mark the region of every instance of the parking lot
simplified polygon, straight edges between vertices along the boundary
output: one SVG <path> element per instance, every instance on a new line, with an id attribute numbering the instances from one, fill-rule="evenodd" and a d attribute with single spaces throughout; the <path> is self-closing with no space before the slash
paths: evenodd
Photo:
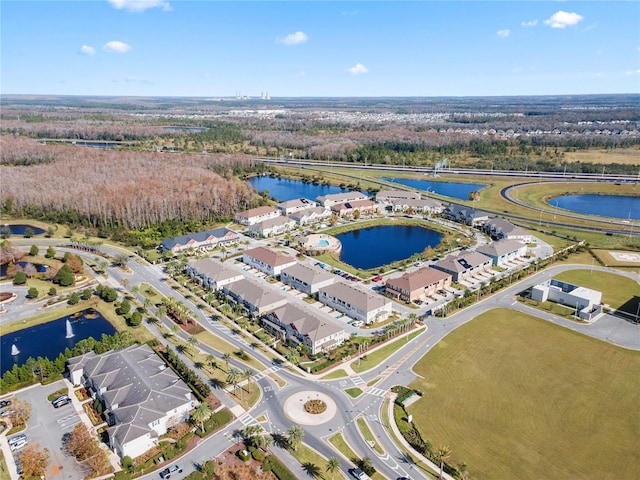
<path id="1" fill-rule="evenodd" d="M 38 444 L 43 448 L 48 448 L 50 455 L 50 463 L 45 475 L 49 479 L 56 479 L 80 480 L 85 476 L 77 466 L 74 458 L 65 455 L 61 448 L 63 434 L 71 431 L 81 420 L 80 416 L 76 409 L 77 401 L 55 409 L 47 399 L 49 395 L 63 388 L 67 385 L 63 380 L 44 386 L 39 385 L 22 391 L 13 396 L 12 400 L 18 399 L 28 402 L 31 406 L 31 416 L 27 423 L 27 428 L 21 432 L 27 435 L 28 444 Z M 10 452 L 7 440 L 3 434 L 1 445 L 12 478 L 17 478 L 14 457 L 20 452 Z"/>

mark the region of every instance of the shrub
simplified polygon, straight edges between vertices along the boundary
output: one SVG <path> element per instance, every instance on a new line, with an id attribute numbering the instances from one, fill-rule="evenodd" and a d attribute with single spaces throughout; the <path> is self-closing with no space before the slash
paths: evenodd
<path id="1" fill-rule="evenodd" d="M 37 288 L 36 287 L 33 287 L 29 288 L 27 295 L 28 298 L 33 299 L 37 298 L 39 296 L 39 292 Z"/>
<path id="2" fill-rule="evenodd" d="M 265 458 L 262 468 L 263 471 L 270 471 L 280 480 L 297 480 L 294 474 L 283 464 L 275 457 L 275 456 L 271 455 Z"/>
<path id="3" fill-rule="evenodd" d="M 238 457 L 242 460 L 246 462 L 247 461 L 251 458 L 251 454 L 246 450 L 241 450 L 239 451 L 238 452 Z"/>
<path id="4" fill-rule="evenodd" d="M 76 292 L 73 292 L 69 298 L 68 303 L 71 305 L 75 305 L 79 303 L 80 299 L 80 295 Z"/>
<path id="5" fill-rule="evenodd" d="M 37 245 L 33 245 L 30 247 L 29 256 L 37 256 L 39 252 L 39 249 Z"/>
<path id="6" fill-rule="evenodd" d="M 57 293 L 57 291 L 55 287 L 51 287 L 48 292 L 48 295 L 51 296 L 55 296 Z"/>
<path id="7" fill-rule="evenodd" d="M 259 449 L 257 449 L 252 452 L 252 456 L 254 459 L 255 460 L 259 462 L 263 462 L 265 458 L 265 454 Z"/>
<path id="8" fill-rule="evenodd" d="M 18 271 L 15 275 L 13 281 L 14 285 L 23 285 L 27 282 L 27 278 L 24 272 Z"/>
<path id="9" fill-rule="evenodd" d="M 233 414 L 228 410 L 224 409 L 211 415 L 211 416 L 208 420 L 204 422 L 204 432 L 199 427 L 195 432 L 198 436 L 202 438 L 208 435 L 213 431 L 218 429 L 231 422 L 233 418 Z"/>
<path id="10" fill-rule="evenodd" d="M 142 321 L 142 316 L 140 312 L 136 311 L 134 311 L 131 315 L 131 316 L 128 322 L 130 326 L 136 327 L 140 325 Z"/>

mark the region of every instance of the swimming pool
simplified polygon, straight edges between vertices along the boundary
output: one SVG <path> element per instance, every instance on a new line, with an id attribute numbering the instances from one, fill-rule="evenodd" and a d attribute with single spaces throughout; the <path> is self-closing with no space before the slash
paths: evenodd
<path id="1" fill-rule="evenodd" d="M 329 241 L 325 239 L 322 239 L 318 241 L 318 246 L 323 247 L 328 247 L 330 245 Z"/>

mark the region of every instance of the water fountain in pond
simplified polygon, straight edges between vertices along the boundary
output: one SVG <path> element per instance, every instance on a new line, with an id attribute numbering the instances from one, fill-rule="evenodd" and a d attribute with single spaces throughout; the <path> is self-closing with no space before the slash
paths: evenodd
<path id="1" fill-rule="evenodd" d="M 15 344 L 12 344 L 11 351 L 11 355 L 14 356 L 19 354 L 20 352 L 20 351 Z"/>
<path id="2" fill-rule="evenodd" d="M 70 320 L 67 319 L 66 322 L 66 337 L 64 338 L 70 338 L 74 337 L 74 334 Z"/>

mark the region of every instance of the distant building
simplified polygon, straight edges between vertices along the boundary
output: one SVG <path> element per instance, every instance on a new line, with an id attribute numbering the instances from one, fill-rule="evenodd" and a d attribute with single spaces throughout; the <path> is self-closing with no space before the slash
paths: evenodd
<path id="1" fill-rule="evenodd" d="M 434 199 L 408 199 L 404 200 L 397 200 L 393 202 L 388 202 L 388 204 L 392 209 L 394 211 L 408 212 L 412 210 L 415 213 L 429 214 L 433 215 L 441 213 L 444 208 L 442 202 Z"/>
<path id="2" fill-rule="evenodd" d="M 457 205 L 450 205 L 444 209 L 443 213 L 446 218 L 455 222 L 471 226 L 476 226 L 483 225 L 488 219 L 488 213 L 483 211 L 477 210 L 474 208 Z"/>
<path id="3" fill-rule="evenodd" d="M 531 299 L 539 302 L 543 302 L 548 300 L 571 308 L 575 308 L 579 316 L 584 320 L 591 320 L 593 315 L 600 313 L 602 296 L 601 292 L 554 279 L 550 279 L 543 283 L 532 287 L 531 294 Z"/>
<path id="4" fill-rule="evenodd" d="M 319 289 L 318 293 L 320 302 L 356 320 L 361 320 L 369 324 L 378 321 L 383 321 L 391 315 L 392 311 L 392 302 L 382 296 L 372 293 L 342 282 L 337 282 L 333 284 Z"/>
<path id="5" fill-rule="evenodd" d="M 297 263 L 292 266 L 286 268 L 282 270 L 280 280 L 281 282 L 309 295 L 316 293 L 321 288 L 333 284 L 336 280 L 336 276 L 322 269 L 315 268 L 301 263 Z"/>
<path id="6" fill-rule="evenodd" d="M 164 362 L 147 344 L 131 346 L 123 350 L 111 351 L 98 355 L 92 351 L 83 355 L 69 359 L 67 363 L 73 385 L 84 385 L 90 394 L 101 401 L 104 406 L 104 414 L 110 427 L 106 431 L 109 437 L 109 447 L 121 458 L 127 457 L 136 458 L 159 444 L 159 440 L 175 422 L 188 419 L 190 410 L 196 406 L 190 389 Z"/>
<path id="7" fill-rule="evenodd" d="M 246 279 L 244 279 L 228 284 L 222 287 L 222 291 L 237 304 L 242 306 L 253 316 L 259 316 L 286 304 L 289 300 L 287 297 L 277 292 L 269 286 Z"/>
<path id="8" fill-rule="evenodd" d="M 289 217 L 300 225 L 308 225 L 318 223 L 323 221 L 330 217 L 332 213 L 329 209 L 322 207 L 313 207 L 302 210 L 300 210 L 290 214 Z"/>
<path id="9" fill-rule="evenodd" d="M 380 190 L 376 195 L 376 202 L 386 204 L 394 204 L 399 201 L 410 200 L 417 200 L 421 199 L 421 194 L 417 192 L 410 191 L 404 190 Z"/>
<path id="10" fill-rule="evenodd" d="M 248 265 L 271 276 L 279 276 L 282 270 L 293 265 L 297 262 L 295 258 L 269 249 L 265 247 L 258 247 L 253 249 L 247 250 L 243 253 L 243 262 Z"/>
<path id="11" fill-rule="evenodd" d="M 297 344 L 303 344 L 308 347 L 312 355 L 322 352 L 330 351 L 343 343 L 345 339 L 345 329 L 329 318 L 325 318 L 322 312 L 289 303 L 265 314 L 261 319 L 261 324 L 285 340 Z"/>
<path id="12" fill-rule="evenodd" d="M 327 208 L 337 204 L 357 201 L 369 199 L 369 196 L 361 192 L 345 192 L 347 193 L 331 194 L 317 197 L 317 201 L 323 206 Z"/>
<path id="13" fill-rule="evenodd" d="M 254 224 L 271 218 L 275 218 L 280 215 L 280 211 L 272 207 L 266 206 L 262 206 L 256 208 L 241 212 L 236 214 L 234 218 L 237 223 L 249 226 Z"/>
<path id="14" fill-rule="evenodd" d="M 474 275 L 477 273 L 485 271 L 491 271 L 492 265 L 492 258 L 474 251 L 469 250 L 461 252 L 457 255 L 452 254 L 439 261 L 432 265 L 432 268 L 451 274 L 454 282 L 458 282 Z"/>
<path id="15" fill-rule="evenodd" d="M 315 201 L 309 200 L 305 198 L 300 198 L 278 203 L 274 207 L 282 213 L 282 215 L 286 215 L 310 208 L 317 207 L 318 205 Z"/>
<path id="16" fill-rule="evenodd" d="M 412 272 L 407 272 L 399 277 L 387 279 L 385 286 L 385 291 L 387 295 L 397 299 L 409 302 L 419 299 L 423 299 L 439 290 L 443 290 L 451 286 L 452 274 L 428 267 L 424 267 Z"/>
<path id="17" fill-rule="evenodd" d="M 525 256 L 527 252 L 527 245 L 524 244 L 517 240 L 513 240 L 503 239 L 486 244 L 476 248 L 476 251 L 491 258 L 494 266 L 501 266 L 508 262 Z"/>
<path id="18" fill-rule="evenodd" d="M 237 242 L 240 238 L 239 234 L 226 228 L 219 228 L 215 229 L 186 235 L 173 238 L 165 238 L 160 245 L 160 250 L 165 251 L 170 251 L 174 253 L 190 249 L 210 249 L 219 246 L 226 245 Z"/>
<path id="19" fill-rule="evenodd" d="M 341 217 L 354 215 L 355 212 L 358 211 L 362 214 L 370 213 L 374 212 L 378 209 L 378 205 L 374 202 L 370 200 L 357 200 L 344 203 L 335 204 L 330 207 L 332 213 L 334 213 L 338 216 Z"/>
<path id="20" fill-rule="evenodd" d="M 218 261 L 209 258 L 205 258 L 194 262 L 189 263 L 186 267 L 186 271 L 191 277 L 198 278 L 205 289 L 217 290 L 230 283 L 243 279 L 244 277 L 243 273 Z"/>
<path id="21" fill-rule="evenodd" d="M 532 235 L 521 227 L 517 226 L 506 220 L 498 218 L 491 218 L 486 221 L 483 228 L 485 232 L 495 239 L 499 239 L 518 240 L 525 244 L 532 243 Z"/>
<path id="22" fill-rule="evenodd" d="M 263 237 L 265 238 L 282 234 L 294 229 L 297 225 L 295 221 L 286 216 L 279 216 L 274 218 L 270 218 L 266 220 L 261 221 L 249 226 L 249 230 L 255 237 Z"/>

